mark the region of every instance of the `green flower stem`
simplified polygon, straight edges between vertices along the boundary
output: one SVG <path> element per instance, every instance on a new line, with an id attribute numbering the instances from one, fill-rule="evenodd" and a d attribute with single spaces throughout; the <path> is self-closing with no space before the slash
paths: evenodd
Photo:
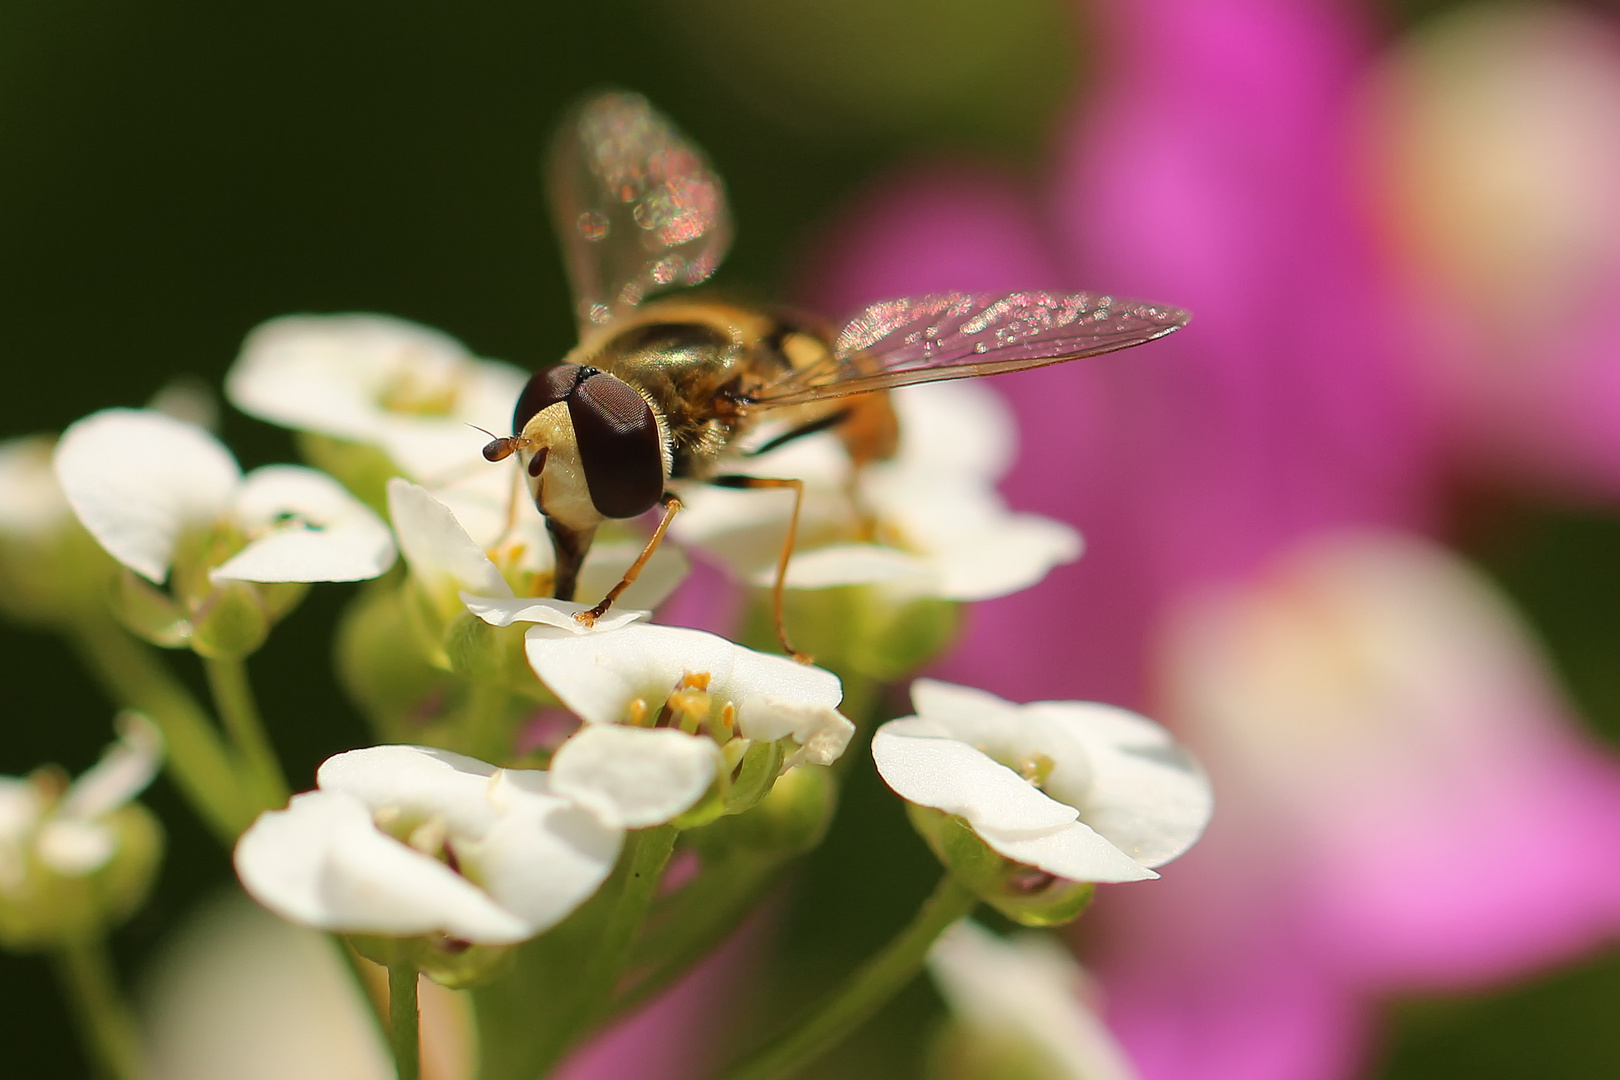
<path id="1" fill-rule="evenodd" d="M 216 707 L 233 742 L 244 772 L 254 791 L 255 810 L 279 808 L 288 802 L 290 791 L 274 749 L 267 736 L 247 678 L 245 663 L 241 660 L 205 659 L 205 667 Z"/>
<path id="2" fill-rule="evenodd" d="M 81 1037 L 99 1071 L 111 1080 L 142 1080 L 144 1075 L 138 1028 L 118 988 L 115 974 L 102 939 L 89 939 L 65 944 L 54 955 L 57 972 L 80 1030 Z"/>
<path id="3" fill-rule="evenodd" d="M 763 1047 L 722 1074 L 721 1080 L 769 1080 L 790 1076 L 853 1032 L 910 981 L 922 964 L 932 944 L 945 929 L 972 911 L 979 898 L 949 874 L 945 876 L 911 921 L 883 950 L 854 972 L 842 986 Z"/>
<path id="4" fill-rule="evenodd" d="M 116 703 L 143 712 L 157 725 L 165 740 L 165 764 L 179 789 L 212 832 L 228 846 L 251 822 L 259 809 L 246 797 L 238 782 L 239 769 L 214 724 L 190 693 L 172 676 L 151 648 L 137 641 L 105 617 L 83 621 L 74 628 L 72 639 L 83 661 Z"/>
<path id="5" fill-rule="evenodd" d="M 676 905 L 665 922 L 662 913 L 657 935 L 648 940 L 636 958 L 642 971 L 634 983 L 612 1002 L 612 1020 L 628 1014 L 659 994 L 717 948 L 744 921 L 762 895 L 776 881 L 783 865 L 781 860 L 760 860 L 730 871 L 722 871 L 699 879 L 684 887 L 675 897 Z"/>
<path id="6" fill-rule="evenodd" d="M 389 987 L 390 1043 L 399 1080 L 420 1080 L 420 1036 L 419 1032 L 418 971 L 409 961 L 389 965 Z"/>
<path id="7" fill-rule="evenodd" d="M 570 1012 L 560 1030 L 571 1043 L 580 1040 L 608 1016 L 613 994 L 627 969 L 633 947 L 673 849 L 678 830 L 674 826 L 666 825 L 630 832 L 624 859 L 625 871 L 609 919 L 584 970 L 579 975 L 570 1001 L 555 1006 Z M 565 1045 L 554 1048 L 556 1059 L 569 1047 Z"/>

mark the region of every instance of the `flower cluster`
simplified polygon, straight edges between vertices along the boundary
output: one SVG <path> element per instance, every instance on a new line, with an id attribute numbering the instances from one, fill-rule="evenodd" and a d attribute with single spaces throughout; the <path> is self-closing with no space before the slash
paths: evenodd
<path id="1" fill-rule="evenodd" d="M 495 999 L 538 973 L 544 954 L 577 955 L 582 971 L 554 1027 L 483 1033 L 528 1047 L 538 1069 L 596 1025 L 604 1011 L 679 974 L 633 952 L 701 955 L 701 942 L 737 923 L 760 888 L 821 838 L 836 807 L 842 761 L 870 716 L 875 678 L 910 671 L 949 642 L 959 604 L 1028 587 L 1080 552 L 1079 536 L 1064 524 L 1008 511 L 993 487 L 1012 459 L 1012 425 L 992 394 L 973 385 L 924 387 L 895 395 L 903 434 L 895 457 L 857 469 L 831 435 L 814 435 L 737 462 L 737 469 L 802 476 L 808 496 L 786 585 L 794 597 L 836 596 L 833 606 L 793 605 L 794 632 L 828 645 L 826 666 L 759 651 L 706 631 L 651 621 L 689 570 L 678 541 L 754 586 L 768 585 L 789 519 L 784 499 L 689 485 L 673 541 L 645 557 L 633 523 L 609 523 L 579 571 L 579 592 L 594 599 L 636 568 L 613 608 L 585 618 L 588 605 L 549 598 L 555 566 L 540 516 L 506 470 L 483 459 L 475 426 L 498 427 L 520 384 L 513 368 L 474 358 L 449 338 L 394 319 L 342 316 L 279 319 L 252 333 L 226 387 L 240 409 L 296 429 L 311 466 L 271 465 L 245 474 L 209 430 L 164 408 L 102 410 L 70 426 L 57 442 L 10 447 L 0 478 L 14 486 L 4 542 L 53 572 L 34 583 L 44 598 L 89 578 L 55 617 L 113 650 L 101 657 L 158 725 L 131 722 L 120 750 L 70 790 L 37 777 L 6 788 L 6 940 L 17 946 L 103 932 L 139 898 L 157 852 L 128 798 L 151 778 L 160 728 L 180 787 L 234 847 L 237 876 L 253 899 L 290 922 L 341 935 L 361 957 Z M 929 926 L 896 961 L 911 972 L 949 918 L 985 901 L 1027 926 L 1055 925 L 1078 916 L 1098 883 L 1140 881 L 1193 844 L 1211 811 L 1209 786 L 1198 766 L 1151 722 L 1120 709 L 1068 701 L 1018 706 L 967 688 L 922 679 L 911 688 L 918 715 L 884 724 L 870 739 L 875 764 L 947 871 Z M 381 739 L 321 764 L 314 790 L 290 796 L 251 697 L 244 663 L 314 582 L 365 582 L 339 632 L 339 672 Z M 222 725 L 212 719 L 123 635 L 202 658 Z M 47 905 L 106 878 L 87 894 L 112 898 L 49 919 Z M 845 715 L 845 680 L 860 681 L 862 707 Z"/>

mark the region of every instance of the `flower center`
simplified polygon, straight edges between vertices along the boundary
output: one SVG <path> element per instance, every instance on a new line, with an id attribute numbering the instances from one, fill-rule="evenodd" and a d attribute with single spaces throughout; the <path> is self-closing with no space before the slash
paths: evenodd
<path id="1" fill-rule="evenodd" d="M 422 416 L 447 416 L 454 412 L 461 389 L 461 374 L 456 368 L 448 364 L 435 362 L 419 354 L 407 353 L 400 368 L 386 384 L 378 397 L 378 404 L 387 411 Z"/>
<path id="2" fill-rule="evenodd" d="M 646 697 L 637 697 L 630 702 L 626 713 L 630 725 L 645 727 L 670 727 L 692 735 L 707 730 L 721 745 L 730 740 L 735 728 L 736 709 L 733 703 L 724 701 L 716 713 L 714 696 L 709 690 L 712 679 L 711 673 L 686 671 L 676 683 L 655 713 Z"/>

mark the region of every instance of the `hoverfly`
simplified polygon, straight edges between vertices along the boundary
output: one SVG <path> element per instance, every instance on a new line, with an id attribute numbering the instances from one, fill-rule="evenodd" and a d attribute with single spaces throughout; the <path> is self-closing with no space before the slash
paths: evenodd
<path id="1" fill-rule="evenodd" d="M 789 430 L 760 450 L 828 428 L 841 437 L 856 466 L 893 455 L 899 431 L 885 391 L 903 385 L 1016 371 L 1114 351 L 1154 340 L 1187 325 L 1190 315 L 1176 308 L 1088 293 L 935 294 L 873 303 L 838 332 L 828 324 L 790 312 L 703 298 L 648 299 L 665 288 L 697 285 L 714 274 L 733 233 L 721 181 L 700 150 L 639 95 L 612 91 L 584 102 L 558 135 L 549 163 L 551 205 L 575 299 L 581 341 L 566 357 L 534 374 L 515 405 L 512 437 L 495 438 L 483 451 L 492 462 L 517 454 L 530 494 L 545 519 L 556 557 L 554 597 L 572 601 L 581 564 L 602 522 L 637 517 L 661 505 L 663 517 L 637 560 L 604 599 L 575 617 L 588 624 L 607 611 L 654 552 L 680 505 L 668 482 L 685 478 L 730 487 L 794 489 L 796 497 L 773 591 L 776 632 L 785 651 L 801 660 L 782 628 L 782 592 L 803 496 L 803 481 L 723 474 L 724 452 L 766 412 L 789 421 Z"/>

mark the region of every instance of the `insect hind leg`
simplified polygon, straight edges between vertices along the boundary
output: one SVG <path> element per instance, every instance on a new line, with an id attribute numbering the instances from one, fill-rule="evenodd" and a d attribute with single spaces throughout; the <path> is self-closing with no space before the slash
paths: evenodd
<path id="1" fill-rule="evenodd" d="M 707 482 L 715 486 L 739 489 L 756 489 L 793 488 L 795 497 L 790 521 L 778 561 L 776 578 L 772 595 L 773 624 L 780 644 L 785 653 L 797 662 L 808 664 L 812 662 L 812 657 L 797 650 L 790 642 L 786 634 L 784 612 L 785 578 L 795 543 L 804 495 L 804 481 L 800 479 L 767 478 L 744 475 L 724 475 L 709 478 Z"/>

